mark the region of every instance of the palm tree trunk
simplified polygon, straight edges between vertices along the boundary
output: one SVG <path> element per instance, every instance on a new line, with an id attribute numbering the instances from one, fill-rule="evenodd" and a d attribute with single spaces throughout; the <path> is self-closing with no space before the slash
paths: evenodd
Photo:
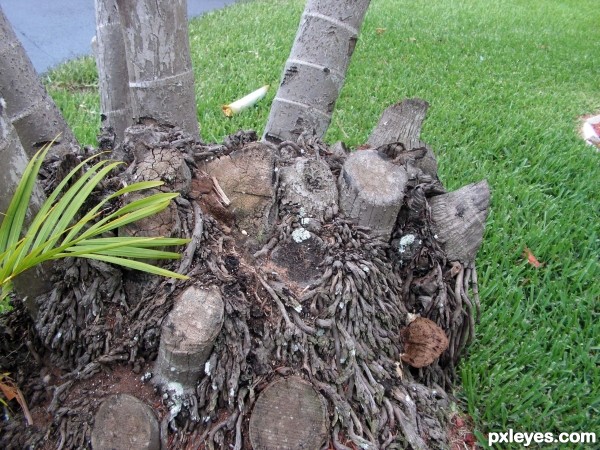
<path id="1" fill-rule="evenodd" d="M 31 156 L 44 144 L 58 138 L 56 143 L 69 147 L 77 141 L 54 102 L 43 86 L 31 62 L 8 20 L 0 7 L 0 94 L 5 100 L 7 105 L 6 112 L 9 120 L 14 126 L 27 155 Z"/>
<path id="2" fill-rule="evenodd" d="M 185 0 L 176 0 L 172 2 L 164 0 L 117 0 L 123 31 L 129 76 L 129 86 L 132 96 L 134 120 L 151 117 L 159 121 L 182 127 L 185 131 L 198 136 L 199 128 L 196 113 L 194 82 L 189 46 L 187 19 L 187 4 Z"/>
<path id="3" fill-rule="evenodd" d="M 115 134 L 115 143 L 120 144 L 124 138 L 124 132 L 127 127 L 133 125 L 131 98 L 129 90 L 129 79 L 126 54 L 117 0 L 95 0 L 96 20 L 96 49 L 95 53 L 99 79 L 99 88 L 101 104 L 101 112 L 105 118 L 103 122 L 104 126 L 112 128 Z"/>
<path id="4" fill-rule="evenodd" d="M 16 190 L 29 159 L 20 141 L 16 130 L 6 114 L 6 103 L 0 96 L 0 161 L 2 161 L 2 170 L 0 170 L 0 211 L 0 217 L 7 211 L 13 195 Z M 34 318 L 38 310 L 34 302 L 36 297 L 50 290 L 49 278 L 50 274 L 42 265 L 15 279 L 14 286 L 20 297 L 25 299 L 25 306 Z M 45 199 L 42 189 L 37 185 L 33 192 L 25 221 L 26 225 L 30 222 L 35 214 L 40 208 Z"/>
<path id="5" fill-rule="evenodd" d="M 326 0 L 309 0 L 305 8 L 291 53 L 286 64 L 277 94 L 273 102 L 263 138 L 275 142 L 288 140 L 295 141 L 304 130 L 320 137 L 324 135 L 330 123 L 335 104 L 345 79 L 346 72 L 355 47 L 361 25 L 370 1 L 366 0 L 348 0 L 344 1 Z"/>

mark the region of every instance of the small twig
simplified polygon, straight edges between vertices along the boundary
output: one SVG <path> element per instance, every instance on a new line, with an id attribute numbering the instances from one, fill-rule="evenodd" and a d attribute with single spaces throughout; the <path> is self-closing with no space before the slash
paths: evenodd
<path id="1" fill-rule="evenodd" d="M 192 263 L 195 252 L 201 240 L 204 229 L 204 223 L 200 207 L 194 201 L 193 205 L 194 219 L 195 223 L 190 242 L 183 253 L 181 262 L 178 269 L 178 273 L 187 273 Z"/>
<path id="2" fill-rule="evenodd" d="M 226 207 L 230 206 L 231 202 L 230 200 L 220 186 L 220 185 L 216 177 L 212 176 L 211 178 L 213 182 L 214 186 L 214 189 L 220 200 L 223 204 Z"/>

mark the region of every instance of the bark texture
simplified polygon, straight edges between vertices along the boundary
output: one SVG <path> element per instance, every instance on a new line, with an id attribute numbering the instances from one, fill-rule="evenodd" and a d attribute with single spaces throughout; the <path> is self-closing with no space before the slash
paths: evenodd
<path id="1" fill-rule="evenodd" d="M 288 140 L 295 142 L 304 131 L 321 138 L 328 128 L 335 105 L 345 79 L 347 69 L 357 41 L 360 28 L 370 0 L 308 0 L 306 5 L 290 55 L 286 63 L 278 91 L 272 105 L 269 117 L 263 138 L 277 143 Z"/>
<path id="2" fill-rule="evenodd" d="M 29 161 L 16 132 L 7 115 L 4 101 L 0 96 L 0 161 L 2 161 L 2 169 L 0 173 L 0 213 L 6 212 L 22 176 Z M 51 290 L 50 274 L 46 267 L 38 266 L 23 274 L 15 279 L 14 286 L 21 297 L 25 299 L 25 304 L 29 312 L 34 318 L 37 314 L 37 308 L 35 304 L 35 298 Z M 36 184 L 31 199 L 29 208 L 25 217 L 25 226 L 31 222 L 35 213 L 39 210 L 45 199 L 44 194 L 40 186 Z"/>
<path id="3" fill-rule="evenodd" d="M 110 127 L 115 136 L 115 145 L 120 145 L 124 138 L 125 129 L 133 124 L 133 117 L 129 87 L 129 78 L 126 52 L 118 6 L 116 0 L 95 0 L 96 22 L 96 47 L 95 54 L 99 80 L 100 106 L 104 127 Z"/>
<path id="4" fill-rule="evenodd" d="M 43 145 L 56 139 L 55 148 L 50 152 L 58 152 L 62 149 L 70 150 L 72 146 L 76 145 L 76 140 L 67 124 L 53 101 L 44 88 L 28 56 L 3 12 L 0 7 L 0 94 L 6 102 L 6 114 L 16 129 L 20 140 L 27 155 L 31 156 Z"/>
<path id="5" fill-rule="evenodd" d="M 132 98 L 133 117 L 135 121 L 145 117 L 153 117 L 160 122 L 178 126 L 195 137 L 200 133 L 196 113 L 194 78 L 191 62 L 187 22 L 187 2 L 183 0 L 165 1 L 143 0 L 139 1 L 129 0 L 117 0 L 124 38 L 129 78 L 129 86 Z"/>

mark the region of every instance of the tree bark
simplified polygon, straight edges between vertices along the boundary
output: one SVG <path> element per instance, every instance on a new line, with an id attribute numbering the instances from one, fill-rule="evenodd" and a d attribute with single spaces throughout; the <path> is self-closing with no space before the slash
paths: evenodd
<path id="1" fill-rule="evenodd" d="M 333 110 L 346 76 L 346 72 L 358 38 L 358 34 L 370 0 L 309 0 L 306 5 L 293 46 L 285 67 L 277 94 L 273 102 L 263 138 L 276 143 L 288 140 L 295 141 L 304 131 L 319 137 L 324 135 L 330 123 Z"/>
<path id="2" fill-rule="evenodd" d="M 0 7 L 0 74 L 0 96 L 4 97 L 7 105 L 6 114 L 14 126 L 27 156 L 31 156 L 44 144 L 56 139 L 55 148 L 50 152 L 56 152 L 63 148 L 69 148 L 77 143 L 75 138 L 54 102 L 44 88 L 30 60 L 3 12 Z"/>
<path id="3" fill-rule="evenodd" d="M 96 20 L 96 49 L 95 54 L 99 80 L 100 107 L 103 118 L 103 126 L 112 128 L 115 135 L 115 148 L 123 142 L 125 129 L 133 124 L 133 117 L 129 87 L 129 76 L 127 66 L 127 60 L 120 16 L 116 0 L 95 0 Z"/>
<path id="4" fill-rule="evenodd" d="M 191 62 L 187 21 L 187 4 L 185 0 L 168 1 L 164 0 L 155 1 L 147 0 L 136 1 L 132 0 L 117 0 L 118 7 L 122 26 L 128 65 L 129 83 L 132 98 L 133 116 L 135 121 L 145 117 L 152 117 L 160 122 L 178 126 L 194 136 L 199 135 L 199 126 L 197 121 L 193 71 Z"/>
<path id="5" fill-rule="evenodd" d="M 16 131 L 7 115 L 4 101 L 0 96 L 0 161 L 2 161 L 2 169 L 0 173 L 0 213 L 5 213 L 8 209 L 13 196 L 28 163 L 28 158 L 20 142 Z M 52 288 L 49 279 L 50 273 L 44 266 L 38 266 L 16 278 L 13 285 L 20 297 L 25 299 L 25 305 L 33 318 L 37 315 L 36 297 L 47 292 Z M 42 189 L 36 183 L 30 202 L 24 224 L 28 225 L 42 205 L 45 199 Z"/>

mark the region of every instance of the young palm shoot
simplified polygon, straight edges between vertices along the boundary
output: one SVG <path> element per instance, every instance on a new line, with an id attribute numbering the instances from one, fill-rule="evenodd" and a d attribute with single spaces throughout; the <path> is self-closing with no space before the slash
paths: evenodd
<path id="1" fill-rule="evenodd" d="M 69 173 L 49 196 L 33 219 L 27 231 L 23 231 L 25 217 L 39 170 L 49 147 L 45 147 L 33 156 L 22 177 L 0 226 L 0 304 L 11 291 L 15 277 L 33 267 L 46 261 L 69 257 L 78 257 L 94 259 L 162 276 L 183 279 L 188 277 L 141 261 L 145 259 L 179 259 L 180 253 L 162 250 L 167 247 L 185 244 L 189 239 L 157 237 L 107 237 L 106 233 L 136 221 L 158 213 L 166 208 L 177 193 L 159 193 L 131 202 L 113 212 L 103 215 L 108 202 L 129 193 L 159 186 L 164 183 L 157 181 L 139 182 L 125 187 L 103 199 L 90 210 L 81 216 L 82 207 L 100 181 L 122 162 L 104 160 L 97 162 L 75 180 L 81 168 L 96 157 L 91 157 L 82 162 Z"/>

